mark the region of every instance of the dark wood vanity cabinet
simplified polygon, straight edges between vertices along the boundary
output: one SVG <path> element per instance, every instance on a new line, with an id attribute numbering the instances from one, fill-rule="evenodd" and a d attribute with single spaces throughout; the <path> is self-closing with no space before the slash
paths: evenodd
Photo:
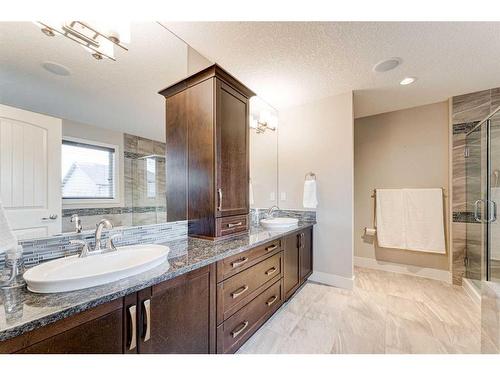
<path id="1" fill-rule="evenodd" d="M 49 325 L 34 330 L 0 343 L 0 353 L 39 354 L 118 354 L 123 353 L 123 320 L 124 316 L 123 299 L 118 299 L 72 316 Z"/>
<path id="2" fill-rule="evenodd" d="M 313 244 L 312 227 L 309 227 L 297 232 L 295 232 L 284 237 L 284 283 L 285 299 L 288 299 L 307 279 L 312 274 L 313 266 Z"/>
<path id="3" fill-rule="evenodd" d="M 180 353 L 187 354 L 234 353 L 253 335 L 306 280 L 312 272 L 312 226 L 267 242 L 168 280 L 55 322 L 0 343 L 0 353 L 39 353 L 54 354 L 73 353 L 116 354 L 120 353 L 131 354 L 154 353 L 159 354 Z"/>
<path id="4" fill-rule="evenodd" d="M 209 239 L 242 233 L 248 230 L 249 196 L 249 99 L 254 93 L 219 66 L 215 64 L 161 91 L 166 100 L 167 198 L 169 205 L 167 221 L 189 220 L 189 235 Z"/>
<path id="5" fill-rule="evenodd" d="M 215 274 L 214 269 L 216 265 L 210 265 L 159 284 L 138 293 L 139 306 L 143 312 L 138 327 L 139 340 L 138 353 L 171 354 L 204 354 L 215 353 Z M 148 319 L 145 313 L 147 304 L 150 310 Z"/>

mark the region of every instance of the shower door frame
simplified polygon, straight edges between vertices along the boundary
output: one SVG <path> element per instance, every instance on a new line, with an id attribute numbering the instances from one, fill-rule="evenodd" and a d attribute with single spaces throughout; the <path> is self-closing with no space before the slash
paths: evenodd
<path id="1" fill-rule="evenodd" d="M 481 221 L 477 220 L 478 215 L 477 206 L 475 205 L 474 217 L 482 227 L 483 232 L 482 245 L 483 260 L 481 263 L 484 268 L 484 274 L 481 269 L 480 275 L 484 275 L 486 280 L 491 280 L 491 260 L 490 262 L 492 238 L 491 237 L 491 223 L 497 220 L 496 203 L 491 200 L 492 196 L 491 191 L 492 156 L 491 147 L 491 120 L 500 110 L 499 106 L 467 133 L 466 132 L 465 144 L 468 148 L 468 136 L 479 129 L 484 125 L 486 134 L 485 136 L 486 140 L 485 144 L 486 170 L 483 178 L 483 170 L 480 175 L 481 191 L 481 196 L 483 196 L 483 189 L 482 184 L 485 183 L 485 191 L 484 198 L 480 197 L 483 203 L 483 213 L 481 216 Z M 466 188 L 468 188 L 467 169 L 466 167 Z M 482 162 L 480 160 L 480 166 L 482 170 Z M 468 245 L 466 237 L 466 250 Z M 466 189 L 466 200 L 468 198 Z M 492 202 L 493 204 L 493 212 L 492 209 Z M 480 144 L 482 144 L 480 139 Z M 481 156 L 482 158 L 482 149 Z M 468 265 L 467 263 L 466 270 Z"/>

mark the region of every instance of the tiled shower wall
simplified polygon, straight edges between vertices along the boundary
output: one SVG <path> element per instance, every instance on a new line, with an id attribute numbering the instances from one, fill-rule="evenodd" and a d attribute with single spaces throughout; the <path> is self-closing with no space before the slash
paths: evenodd
<path id="1" fill-rule="evenodd" d="M 471 205 L 467 205 L 466 176 L 466 161 L 464 152 L 466 144 L 465 134 L 470 130 L 500 105 L 500 88 L 496 88 L 453 97 L 452 104 L 453 148 L 453 197 L 452 201 L 453 209 L 453 251 L 452 268 L 453 284 L 462 285 L 462 277 L 466 276 L 466 271 L 464 264 L 464 259 L 466 252 L 466 243 L 469 247 L 468 255 L 470 264 L 481 263 L 481 259 L 475 259 L 474 254 L 480 254 L 480 250 L 471 248 L 480 246 L 481 227 L 474 221 Z M 475 158 L 480 157 L 473 147 L 470 151 L 470 157 Z M 467 276 L 479 279 L 480 274 L 472 274 Z"/>
<path id="2" fill-rule="evenodd" d="M 146 225 L 166 222 L 166 183 L 165 143 L 128 134 L 124 134 L 124 170 L 121 176 L 124 180 L 124 190 L 123 205 L 119 207 L 91 207 L 83 209 L 63 209 L 63 233 L 74 231 L 74 225 L 69 220 L 72 214 L 79 214 L 84 229 L 92 229 L 101 218 L 108 218 L 116 227 Z M 146 166 L 145 156 L 155 155 L 156 176 L 156 194 L 153 199 L 147 196 Z"/>

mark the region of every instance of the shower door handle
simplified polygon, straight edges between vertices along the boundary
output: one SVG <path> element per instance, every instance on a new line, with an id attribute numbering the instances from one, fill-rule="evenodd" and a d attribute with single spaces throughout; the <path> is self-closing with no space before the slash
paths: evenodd
<path id="1" fill-rule="evenodd" d="M 489 223 L 494 222 L 497 220 L 497 204 L 495 201 L 489 200 L 490 208 L 491 213 L 490 213 L 488 221 Z"/>
<path id="2" fill-rule="evenodd" d="M 479 204 L 484 201 L 481 199 L 479 199 L 474 202 L 474 219 L 478 222 L 482 222 L 482 221 L 479 215 Z"/>

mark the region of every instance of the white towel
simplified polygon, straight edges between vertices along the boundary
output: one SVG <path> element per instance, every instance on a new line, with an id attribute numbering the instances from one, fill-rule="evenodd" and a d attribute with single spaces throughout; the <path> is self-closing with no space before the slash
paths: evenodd
<path id="1" fill-rule="evenodd" d="M 379 246 L 384 247 L 436 253 L 446 253 L 445 246 L 442 194 L 442 189 L 377 189 L 376 193 L 377 227 L 377 239 Z"/>
<path id="2" fill-rule="evenodd" d="M 405 248 L 404 219 L 404 204 L 403 189 L 376 189 L 376 221 L 377 239 L 379 246 L 390 248 Z"/>
<path id="3" fill-rule="evenodd" d="M 8 250 L 16 247 L 18 243 L 17 238 L 12 231 L 9 223 L 6 216 L 1 200 L 0 201 L 0 254 Z"/>
<path id="4" fill-rule="evenodd" d="M 249 203 L 250 205 L 254 205 L 254 197 L 253 188 L 251 180 L 249 182 Z"/>
<path id="5" fill-rule="evenodd" d="M 411 250 L 446 254 L 445 244 L 442 189 L 404 189 L 405 205 L 405 221 L 406 249 Z"/>
<path id="6" fill-rule="evenodd" d="M 305 180 L 304 182 L 303 203 L 303 207 L 306 208 L 317 208 L 318 203 L 317 198 L 317 187 L 316 180 Z"/>

